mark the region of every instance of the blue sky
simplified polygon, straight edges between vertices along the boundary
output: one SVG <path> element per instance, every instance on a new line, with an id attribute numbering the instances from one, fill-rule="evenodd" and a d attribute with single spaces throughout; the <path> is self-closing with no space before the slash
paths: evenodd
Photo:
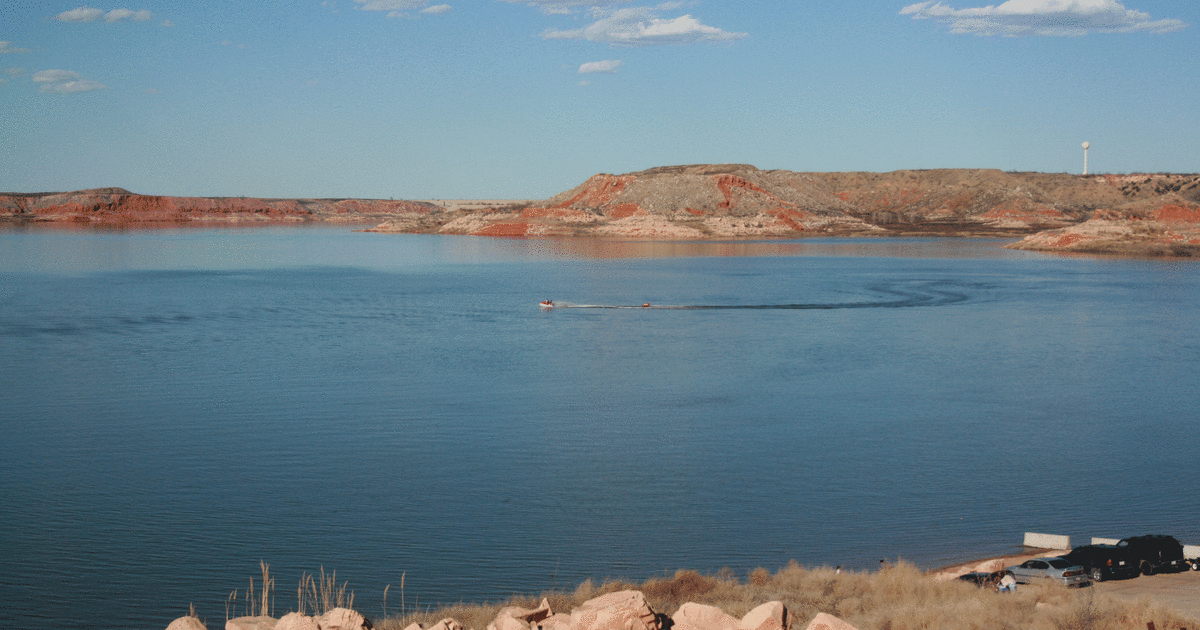
<path id="1" fill-rule="evenodd" d="M 147 194 L 214 196 L 404 198 L 546 198 L 601 172 L 619 173 L 672 164 L 737 162 L 796 171 L 887 171 L 911 168 L 991 168 L 1053 172 L 1080 172 L 1083 141 L 1090 141 L 1090 172 L 1200 172 L 1200 2 L 1188 0 L 1016 0 L 990 5 L 974 0 L 932 2 L 755 0 L 646 3 L 636 0 L 260 0 L 212 1 L 98 0 L 96 4 L 7 0 L 0 9 L 0 191 L 37 192 L 116 186 Z"/>

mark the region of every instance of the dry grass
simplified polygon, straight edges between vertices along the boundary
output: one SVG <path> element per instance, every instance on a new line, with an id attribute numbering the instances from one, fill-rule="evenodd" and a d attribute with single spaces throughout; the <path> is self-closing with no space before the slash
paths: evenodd
<path id="1" fill-rule="evenodd" d="M 467 629 L 484 630 L 503 606 L 535 607 L 544 596 L 556 612 L 569 612 L 587 600 L 603 594 L 626 589 L 642 590 L 651 608 L 661 614 L 672 615 L 685 601 L 714 605 L 739 618 L 760 604 L 777 599 L 787 605 L 791 630 L 802 630 L 818 612 L 833 614 L 864 630 L 1142 630 L 1152 620 L 1158 630 L 1197 629 L 1200 623 L 1149 601 L 1134 602 L 1096 597 L 1090 589 L 1072 590 L 1057 584 L 1022 585 L 1016 594 L 1000 594 L 955 580 L 935 582 L 912 565 L 902 562 L 875 572 L 838 572 L 829 567 L 805 568 L 793 563 L 773 574 L 762 568 L 751 571 L 743 582 L 727 570 L 710 576 L 682 569 L 670 577 L 652 579 L 640 584 L 613 580 L 596 586 L 590 579 L 571 592 L 551 592 L 536 596 L 519 596 L 502 603 L 486 605 L 459 604 L 434 610 L 408 611 L 376 621 L 377 630 L 401 630 L 415 621 L 427 627 L 448 616 L 457 619 Z"/>
<path id="2" fill-rule="evenodd" d="M 297 611 L 306 615 L 308 610 L 314 616 L 323 614 L 334 608 L 353 608 L 354 602 L 354 594 L 352 590 L 347 596 L 346 591 L 349 582 L 345 582 L 339 587 L 336 580 L 336 570 L 327 576 L 322 565 L 319 575 L 302 574 L 297 591 Z"/>
<path id="3" fill-rule="evenodd" d="M 262 573 L 261 592 L 256 590 L 253 576 L 249 581 L 249 586 L 242 599 L 244 607 L 243 614 L 249 616 L 257 615 L 268 616 L 274 613 L 274 579 L 270 577 L 269 564 L 260 560 L 260 568 Z M 227 622 L 232 612 L 233 616 L 238 616 L 238 589 L 231 592 L 226 601 L 225 613 Z"/>

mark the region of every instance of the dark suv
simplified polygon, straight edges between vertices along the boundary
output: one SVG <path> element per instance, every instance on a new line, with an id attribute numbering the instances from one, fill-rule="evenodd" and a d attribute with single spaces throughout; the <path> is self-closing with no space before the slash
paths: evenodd
<path id="1" fill-rule="evenodd" d="M 1083 567 L 1094 582 L 1101 582 L 1107 579 L 1133 577 L 1139 573 L 1139 564 L 1134 561 L 1126 549 L 1117 545 L 1103 544 L 1075 547 L 1071 552 L 1062 556 L 1072 563 Z"/>
<path id="2" fill-rule="evenodd" d="M 1121 539 L 1116 546 L 1128 552 L 1132 561 L 1136 563 L 1142 575 L 1151 575 L 1159 572 L 1185 570 L 1189 567 L 1183 556 L 1183 546 L 1174 537 L 1162 535 L 1148 535 Z"/>

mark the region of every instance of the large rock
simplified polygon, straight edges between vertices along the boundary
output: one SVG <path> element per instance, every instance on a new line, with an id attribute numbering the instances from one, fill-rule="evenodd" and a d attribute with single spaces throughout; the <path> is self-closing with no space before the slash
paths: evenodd
<path id="1" fill-rule="evenodd" d="M 316 620 L 312 617 L 297 612 L 293 612 L 285 615 L 279 620 L 274 629 L 275 630 L 321 630 Z"/>
<path id="2" fill-rule="evenodd" d="M 806 630 L 858 630 L 854 626 L 834 616 L 824 613 L 818 613 L 806 628 Z"/>
<path id="3" fill-rule="evenodd" d="M 566 613 L 557 613 L 537 623 L 536 626 L 541 630 L 571 630 L 572 616 Z"/>
<path id="4" fill-rule="evenodd" d="M 689 602 L 682 605 L 672 616 L 674 630 L 737 630 L 739 623 L 738 619 L 726 613 L 718 607 Z"/>
<path id="5" fill-rule="evenodd" d="M 502 614 L 498 614 L 494 621 L 487 626 L 487 630 L 531 630 L 529 623 L 509 615 Z"/>
<path id="6" fill-rule="evenodd" d="M 518 607 L 505 607 L 499 611 L 494 621 L 487 626 L 487 630 L 536 630 L 542 626 L 542 622 L 554 616 L 553 612 L 547 599 L 543 599 L 537 608 L 529 609 Z"/>
<path id="7" fill-rule="evenodd" d="M 243 616 L 230 619 L 226 622 L 225 630 L 274 630 L 279 620 L 269 616 Z"/>
<path id="8" fill-rule="evenodd" d="M 778 601 L 771 601 L 758 606 L 745 615 L 737 626 L 737 630 L 785 630 L 787 626 L 787 611 L 783 603 Z"/>
<path id="9" fill-rule="evenodd" d="M 197 618 L 192 616 L 186 616 L 175 619 L 168 625 L 166 630 L 207 630 L 205 625 Z"/>
<path id="10" fill-rule="evenodd" d="M 612 593 L 586 601 L 581 607 L 571 611 L 571 630 L 660 630 L 661 625 L 653 610 L 648 606 L 642 593 L 634 590 L 626 590 Z"/>
<path id="11" fill-rule="evenodd" d="M 371 630 L 372 624 L 362 615 L 356 611 L 344 608 L 336 607 L 316 618 L 317 623 L 322 630 Z"/>

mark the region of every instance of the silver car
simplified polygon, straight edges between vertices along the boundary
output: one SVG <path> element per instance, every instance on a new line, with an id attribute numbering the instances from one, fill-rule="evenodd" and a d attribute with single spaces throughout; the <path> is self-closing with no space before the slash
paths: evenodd
<path id="1" fill-rule="evenodd" d="M 1088 586 L 1092 583 L 1084 568 L 1060 557 L 1044 557 L 1028 560 L 1020 565 L 1009 569 L 1018 583 L 1028 584 L 1038 579 L 1053 579 L 1069 587 L 1079 587 Z"/>

